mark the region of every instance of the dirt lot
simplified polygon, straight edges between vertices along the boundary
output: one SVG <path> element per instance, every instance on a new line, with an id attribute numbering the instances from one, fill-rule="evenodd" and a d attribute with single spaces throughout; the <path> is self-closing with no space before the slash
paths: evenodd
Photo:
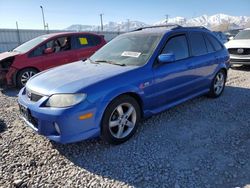
<path id="1" fill-rule="evenodd" d="M 62 145 L 51 142 L 36 134 L 19 119 L 16 98 L 17 90 L 6 90 L 0 93 L 0 187 L 74 187 L 78 186 L 85 187 L 179 187 L 250 187 L 250 68 L 240 67 L 230 71 L 226 89 L 223 95 L 217 99 L 202 97 L 192 100 L 142 122 L 136 135 L 126 143 L 118 146 L 113 146 L 96 139 L 68 145 Z"/>

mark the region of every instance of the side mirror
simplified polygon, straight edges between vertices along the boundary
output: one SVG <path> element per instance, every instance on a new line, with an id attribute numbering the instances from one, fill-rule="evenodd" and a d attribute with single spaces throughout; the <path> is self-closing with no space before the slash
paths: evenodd
<path id="1" fill-rule="evenodd" d="M 55 51 L 51 48 L 47 48 L 44 50 L 44 54 L 50 54 L 54 52 Z"/>
<path id="2" fill-rule="evenodd" d="M 230 39 L 228 40 L 233 40 L 235 38 L 232 36 L 228 38 Z"/>
<path id="3" fill-rule="evenodd" d="M 168 53 L 166 54 L 160 54 L 158 57 L 158 61 L 161 63 L 171 63 L 175 61 L 175 55 L 172 53 Z"/>

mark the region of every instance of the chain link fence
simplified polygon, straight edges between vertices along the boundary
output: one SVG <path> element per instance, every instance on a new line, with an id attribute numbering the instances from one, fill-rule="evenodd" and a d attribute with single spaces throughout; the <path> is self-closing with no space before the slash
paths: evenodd
<path id="1" fill-rule="evenodd" d="M 0 52 L 3 52 L 8 51 L 13 49 L 19 45 L 25 42 L 38 36 L 43 35 L 48 33 L 48 31 L 42 30 L 21 29 L 20 29 L 0 29 Z M 111 40 L 120 34 L 122 33 L 120 32 L 107 32 L 109 31 L 100 32 L 90 31 L 93 33 L 104 35 L 105 39 L 107 42 Z M 69 32 L 71 31 L 59 30 L 50 30 L 49 33 L 65 32 Z"/>

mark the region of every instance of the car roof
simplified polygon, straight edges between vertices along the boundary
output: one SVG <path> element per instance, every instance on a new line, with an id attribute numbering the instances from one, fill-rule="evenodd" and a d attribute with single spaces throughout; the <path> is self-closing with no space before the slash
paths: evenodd
<path id="1" fill-rule="evenodd" d="M 96 35 L 98 34 L 87 32 L 61 32 L 57 33 L 53 33 L 42 35 L 48 37 L 49 38 L 59 36 L 63 36 L 78 35 L 85 34 L 86 35 L 87 34 Z"/>

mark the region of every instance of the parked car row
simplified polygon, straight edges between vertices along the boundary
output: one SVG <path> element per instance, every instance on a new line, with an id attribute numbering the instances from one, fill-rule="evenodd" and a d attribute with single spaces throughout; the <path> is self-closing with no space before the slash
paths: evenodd
<path id="1" fill-rule="evenodd" d="M 233 64 L 250 65 L 250 28 L 249 28 L 239 32 L 234 38 L 235 39 L 231 40 L 225 44 L 225 45 L 229 52 L 230 56 L 230 62 L 233 66 Z"/>
<path id="2" fill-rule="evenodd" d="M 73 62 L 79 60 L 85 60 L 89 57 L 106 43 L 103 37 L 92 33 L 80 32 L 72 32 L 68 33 L 60 33 L 43 35 L 33 39 L 21 45 L 9 52 L 1 53 L 0 56 L 0 82 L 5 82 L 9 85 L 13 85 L 19 87 L 17 88 L 22 88 L 31 77 L 37 73 L 45 70 L 51 68 L 61 65 Z"/>
<path id="3" fill-rule="evenodd" d="M 100 136 L 106 141 L 113 144 L 121 144 L 133 136 L 141 119 L 148 117 L 195 97 L 205 95 L 215 98 L 220 96 L 224 89 L 229 67 L 229 55 L 227 49 L 215 36 L 212 32 L 202 27 L 184 27 L 172 25 L 167 26 L 157 26 L 142 28 L 135 31 L 120 35 L 105 45 L 91 56 L 87 55 L 81 55 L 79 50 L 72 51 L 76 62 L 50 69 L 32 76 L 20 91 L 18 97 L 18 101 L 22 118 L 33 130 L 51 140 L 62 143 L 69 143 Z M 40 46 L 29 50 L 28 54 L 36 58 L 42 65 L 43 61 L 38 59 L 42 57 L 46 60 L 48 54 L 65 53 L 60 51 L 64 40 L 52 40 L 42 39 L 35 40 L 44 40 Z M 75 36 L 69 40 L 72 47 L 89 43 L 87 37 Z M 95 50 L 105 43 L 101 38 Z M 76 60 L 88 58 L 86 61 L 76 61 Z M 20 47 L 11 52 L 21 51 Z"/>
<path id="4" fill-rule="evenodd" d="M 176 25 L 166 25 L 141 28 L 135 31 L 120 35 L 107 44 L 102 36 L 89 33 L 64 33 L 44 35 L 27 42 L 11 51 L 0 54 L 0 79 L 21 88 L 18 99 L 22 119 L 34 130 L 52 140 L 62 143 L 69 143 L 100 136 L 109 143 L 116 144 L 122 143 L 129 139 L 135 132 L 141 119 L 153 115 L 192 98 L 205 94 L 211 97 L 219 97 L 223 92 L 230 64 L 250 64 L 250 29 L 240 31 L 235 38 L 224 45 L 215 34 L 203 27 L 183 27 Z"/>

